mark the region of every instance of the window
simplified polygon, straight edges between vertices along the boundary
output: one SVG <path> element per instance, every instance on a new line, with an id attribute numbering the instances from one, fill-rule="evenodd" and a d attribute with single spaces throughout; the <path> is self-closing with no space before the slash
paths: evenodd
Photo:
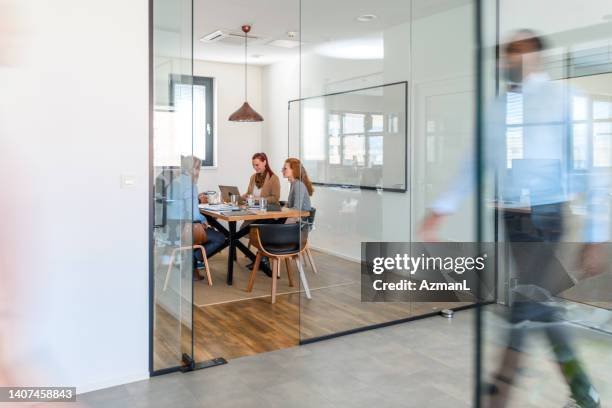
<path id="1" fill-rule="evenodd" d="M 506 111 L 506 128 L 507 168 L 512 168 L 512 161 L 516 159 L 523 159 L 523 103 L 522 94 L 515 92 L 510 92 L 507 94 Z"/>
<path id="2" fill-rule="evenodd" d="M 328 130 L 329 164 L 363 167 L 383 166 L 383 137 L 385 121 L 385 115 L 378 113 L 344 112 L 333 112 L 328 115 Z M 387 123 L 391 129 L 397 129 L 398 115 L 389 115 Z"/>
<path id="3" fill-rule="evenodd" d="M 572 164 L 574 170 L 584 170 L 592 168 L 612 167 L 612 98 L 608 96 L 590 95 L 572 97 L 571 118 L 571 144 Z M 508 92 L 507 96 L 506 117 L 506 148 L 507 168 L 512 168 L 512 159 L 522 159 L 524 154 L 524 148 L 523 131 L 527 125 L 523 123 L 523 102 L 521 93 Z"/>
<path id="4" fill-rule="evenodd" d="M 591 167 L 599 168 L 604 167 L 612 167 L 612 98 L 608 96 L 594 95 L 588 95 L 586 96 L 577 96 L 573 98 L 572 120 L 573 126 L 573 165 L 574 169 L 587 169 Z"/>
<path id="5" fill-rule="evenodd" d="M 185 116 L 176 122 L 187 126 L 190 122 L 189 118 L 192 114 L 192 128 L 177 129 L 177 134 L 188 135 L 181 138 L 184 146 L 181 150 L 194 155 L 202 159 L 202 166 L 214 166 L 214 117 L 213 78 L 172 75 L 170 83 L 170 103 L 175 114 Z"/>

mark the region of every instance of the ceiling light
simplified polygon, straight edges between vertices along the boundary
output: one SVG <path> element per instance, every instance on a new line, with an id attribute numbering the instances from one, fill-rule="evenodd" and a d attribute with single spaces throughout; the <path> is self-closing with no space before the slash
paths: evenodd
<path id="1" fill-rule="evenodd" d="M 297 36 L 297 32 L 293 31 L 289 31 L 288 33 L 287 31 L 287 37 L 290 38 L 295 38 Z"/>
<path id="2" fill-rule="evenodd" d="M 377 17 L 376 15 L 372 14 L 364 14 L 357 17 L 356 20 L 360 22 L 369 22 L 376 19 Z"/>
<path id="3" fill-rule="evenodd" d="M 365 59 L 384 59 L 384 41 L 381 34 L 366 37 L 343 40 L 328 42 L 320 45 L 315 49 L 318 54 L 334 58 L 362 60 Z"/>
<path id="4" fill-rule="evenodd" d="M 297 47 L 301 44 L 299 41 L 291 40 L 275 40 L 268 42 L 267 45 L 291 49 Z"/>
<path id="5" fill-rule="evenodd" d="M 247 100 L 247 34 L 251 29 L 251 25 L 243 25 L 241 28 L 244 33 L 245 61 L 244 65 L 245 83 L 245 101 L 241 107 L 236 111 L 229 116 L 229 121 L 242 122 L 259 122 L 263 121 L 263 117 L 252 108 L 249 104 Z"/>

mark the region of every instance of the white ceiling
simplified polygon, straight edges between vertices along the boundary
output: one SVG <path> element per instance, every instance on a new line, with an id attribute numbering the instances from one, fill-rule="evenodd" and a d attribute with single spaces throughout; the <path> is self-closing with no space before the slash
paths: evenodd
<path id="1" fill-rule="evenodd" d="M 377 0 L 301 0 L 301 38 L 303 42 L 302 52 L 318 46 L 328 55 L 338 52 L 338 56 L 363 49 L 362 58 L 376 58 L 378 54 L 375 49 L 377 40 L 382 44 L 382 32 L 385 28 L 410 21 L 411 9 L 416 18 L 466 4 L 472 0 Z M 248 42 L 248 64 L 265 65 L 299 55 L 299 48 L 288 49 L 267 45 L 271 40 L 288 39 L 287 31 L 300 32 L 300 0 L 194 0 L 193 8 L 194 24 L 194 59 L 235 63 L 244 63 L 244 49 L 242 44 L 206 43 L 199 41 L 203 36 L 217 30 L 239 33 L 242 24 L 252 24 L 251 34 L 259 38 Z M 183 14 L 174 0 L 156 0 L 156 27 L 161 36 L 171 37 L 173 33 L 185 32 L 185 22 L 180 19 L 189 13 L 188 0 L 184 0 Z M 377 19 L 365 23 L 357 21 L 357 17 L 364 14 L 375 14 Z M 168 40 L 166 49 L 178 43 Z M 168 49 L 164 54 L 173 54 L 175 50 Z M 259 54 L 259 58 L 252 57 Z"/>
<path id="2" fill-rule="evenodd" d="M 472 0 L 301 0 L 301 11 L 299 0 L 193 0 L 194 59 L 236 63 L 244 63 L 244 49 L 242 44 L 204 43 L 198 40 L 205 35 L 217 30 L 240 33 L 241 24 L 249 24 L 253 26 L 251 34 L 259 38 L 249 42 L 249 64 L 264 65 L 299 55 L 299 48 L 287 49 L 267 45 L 272 39 L 287 39 L 287 31 L 301 32 L 304 53 L 313 47 L 325 54 L 341 58 L 343 53 L 358 54 L 364 49 L 363 57 L 370 52 L 376 58 L 376 42 L 382 44 L 382 33 L 384 29 L 409 21 L 412 13 L 414 20 L 467 4 L 472 4 Z M 157 52 L 162 55 L 172 56 L 189 55 L 191 40 L 187 35 L 191 21 L 191 0 L 154 0 L 154 10 L 156 33 L 159 37 Z M 548 7 L 548 11 L 537 9 L 526 13 L 524 7 L 516 7 L 515 0 L 503 0 L 503 26 L 512 25 L 507 21 L 512 21 L 522 27 L 528 26 L 545 33 L 554 32 L 571 27 L 571 15 L 580 14 L 590 24 L 601 22 L 603 14 L 610 13 L 609 0 L 594 0 L 588 13 L 576 5 L 573 13 L 555 13 L 559 27 L 541 17 L 553 9 L 552 4 L 559 0 L 542 0 Z M 378 18 L 365 24 L 355 19 L 362 14 L 376 14 Z M 574 0 L 562 0 L 566 4 L 564 9 L 569 11 L 568 4 Z M 519 0 L 526 4 L 531 0 Z M 252 55 L 261 55 L 256 60 Z"/>

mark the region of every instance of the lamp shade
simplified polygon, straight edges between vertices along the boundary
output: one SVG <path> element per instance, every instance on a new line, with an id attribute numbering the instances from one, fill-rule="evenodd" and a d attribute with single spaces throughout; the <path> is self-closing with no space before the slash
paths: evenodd
<path id="1" fill-rule="evenodd" d="M 251 29 L 251 25 L 246 24 L 241 27 L 244 33 L 245 47 L 244 46 L 245 53 L 244 57 L 245 95 L 244 97 L 245 101 L 241 107 L 229 116 L 229 121 L 242 122 L 259 122 L 263 121 L 263 117 L 258 113 L 249 105 L 247 97 L 247 35 Z"/>
<path id="2" fill-rule="evenodd" d="M 244 122 L 259 122 L 263 121 L 263 117 L 252 108 L 246 100 L 241 107 L 236 111 L 229 116 L 229 121 Z"/>

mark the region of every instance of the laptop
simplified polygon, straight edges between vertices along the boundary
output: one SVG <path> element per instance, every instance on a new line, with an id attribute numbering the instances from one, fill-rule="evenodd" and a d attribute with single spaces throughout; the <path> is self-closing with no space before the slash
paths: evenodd
<path id="1" fill-rule="evenodd" d="M 230 195 L 236 195 L 240 196 L 239 189 L 235 186 L 231 186 L 219 185 L 219 189 L 221 194 L 222 201 L 225 202 L 231 202 Z"/>

